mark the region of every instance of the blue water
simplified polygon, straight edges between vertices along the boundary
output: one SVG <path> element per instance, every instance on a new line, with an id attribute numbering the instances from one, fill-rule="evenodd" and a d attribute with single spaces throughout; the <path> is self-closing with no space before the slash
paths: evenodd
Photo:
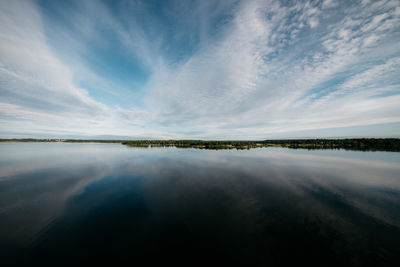
<path id="1" fill-rule="evenodd" d="M 100 263 L 117 264 L 125 263 L 142 265 L 175 263 L 188 266 L 221 265 L 290 265 L 303 263 L 321 266 L 395 266 L 400 263 L 400 153 L 388 152 L 361 152 L 337 150 L 295 150 L 283 148 L 265 148 L 246 150 L 208 150 L 168 148 L 133 148 L 118 144 L 32 143 L 0 143 L 0 260 L 6 265 L 64 265 Z"/>

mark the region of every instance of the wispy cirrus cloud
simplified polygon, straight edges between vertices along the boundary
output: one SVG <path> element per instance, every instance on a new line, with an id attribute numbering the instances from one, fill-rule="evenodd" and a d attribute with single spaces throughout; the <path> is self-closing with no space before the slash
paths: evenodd
<path id="1" fill-rule="evenodd" d="M 74 78 L 74 70 L 69 66 L 65 64 L 55 55 L 53 50 L 48 44 L 41 15 L 33 2 L 25 1 L 16 1 L 2 4 L 0 17 L 1 47 L 0 57 L 1 61 L 0 69 L 1 91 L 0 107 L 2 131 L 28 135 L 47 134 L 70 135 L 129 134 L 133 131 L 129 121 L 125 121 L 119 116 L 119 112 L 90 97 L 86 90 L 76 85 Z"/>
<path id="2" fill-rule="evenodd" d="M 313 134 L 314 130 L 366 125 L 400 123 L 399 97 L 400 93 L 400 4 L 396 1 L 352 1 L 342 2 L 333 0 L 284 2 L 271 1 L 234 1 L 164 2 L 154 5 L 145 1 L 123 2 L 111 5 L 102 1 L 76 2 L 65 3 L 21 1 L 2 3 L 0 36 L 0 118 L 3 132 L 72 134 L 70 135 L 119 135 L 137 137 L 176 138 L 255 138 L 290 136 L 297 132 Z M 399 127 L 382 130 L 381 136 L 398 135 Z M 347 129 L 343 128 L 341 136 L 346 136 Z"/>
<path id="3" fill-rule="evenodd" d="M 240 136 L 247 132 L 258 136 L 263 134 L 377 123 L 398 121 L 400 112 L 396 102 L 396 95 L 385 98 L 369 99 L 373 95 L 398 94 L 400 89 L 397 77 L 400 71 L 397 61 L 399 50 L 396 40 L 399 40 L 398 15 L 398 5 L 393 2 L 369 3 L 360 11 L 360 3 L 355 2 L 344 8 L 336 2 L 298 2 L 286 7 L 277 1 L 242 2 L 230 24 L 226 25 L 225 34 L 215 43 L 211 43 L 178 68 L 165 75 L 168 82 L 155 78 L 160 84 L 159 90 L 151 94 L 162 108 L 160 117 L 173 125 L 186 123 L 217 136 L 233 130 Z M 367 77 L 375 82 L 366 87 Z M 364 107 L 368 104 L 372 104 L 370 109 Z M 330 13 L 323 13 L 328 9 Z"/>

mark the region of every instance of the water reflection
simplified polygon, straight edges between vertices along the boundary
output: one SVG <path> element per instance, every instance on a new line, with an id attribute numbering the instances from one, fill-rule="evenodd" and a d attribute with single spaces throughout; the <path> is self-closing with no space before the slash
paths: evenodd
<path id="1" fill-rule="evenodd" d="M 127 261 L 134 263 L 172 262 L 193 265 L 228 263 L 284 265 L 303 261 L 315 265 L 392 265 L 399 261 L 400 219 L 400 154 L 383 152 L 308 151 L 271 148 L 240 151 L 214 151 L 168 148 L 130 148 L 116 144 L 53 144 L 1 144 L 0 172 L 0 247 L 3 259 L 10 263 L 45 263 L 70 264 L 94 261 L 116 263 Z"/>

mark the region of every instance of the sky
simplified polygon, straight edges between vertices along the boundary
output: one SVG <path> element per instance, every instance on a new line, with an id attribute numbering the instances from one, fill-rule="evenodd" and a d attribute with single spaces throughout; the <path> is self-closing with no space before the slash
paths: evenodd
<path id="1" fill-rule="evenodd" d="M 0 138 L 27 137 L 42 138 L 167 139 L 255 139 L 337 137 L 400 137 L 400 0 L 369 1 L 333 0 L 297 1 L 180 0 L 114 1 L 0 0 Z"/>

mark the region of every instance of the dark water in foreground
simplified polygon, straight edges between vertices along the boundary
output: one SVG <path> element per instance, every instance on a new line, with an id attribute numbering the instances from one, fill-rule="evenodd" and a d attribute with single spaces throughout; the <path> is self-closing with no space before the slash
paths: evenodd
<path id="1" fill-rule="evenodd" d="M 218 264 L 267 265 L 273 266 L 305 263 L 322 266 L 352 265 L 359 266 L 394 266 L 400 262 L 400 153 L 377 152 L 321 151 L 291 150 L 280 148 L 266 148 L 240 151 L 232 150 L 217 151 L 168 148 L 132 148 L 116 144 L 16 143 L 1 143 L 0 148 L 0 265 L 5 266 L 13 263 L 33 265 L 42 264 L 57 265 L 95 262 L 116 264 L 125 262 L 136 263 L 175 263 L 189 266 Z"/>

